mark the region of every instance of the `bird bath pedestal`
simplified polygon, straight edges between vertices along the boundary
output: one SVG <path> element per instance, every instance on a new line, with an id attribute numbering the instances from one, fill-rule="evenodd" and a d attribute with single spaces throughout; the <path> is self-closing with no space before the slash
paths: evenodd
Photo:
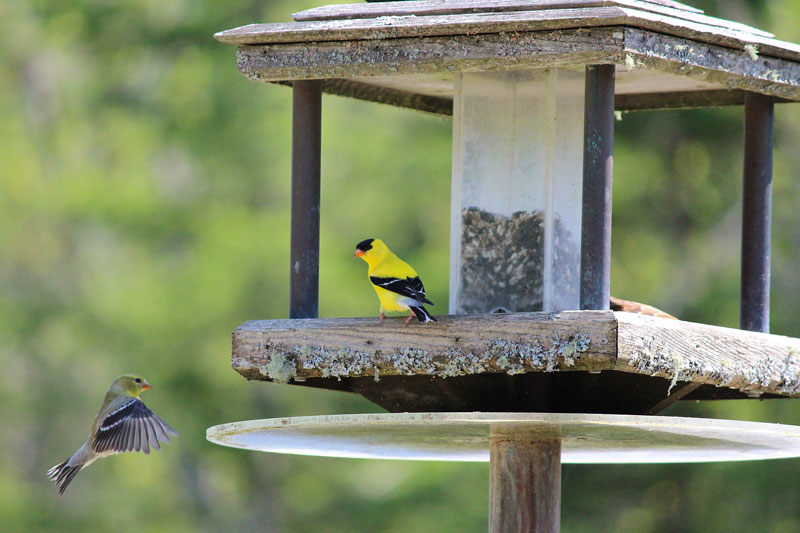
<path id="1" fill-rule="evenodd" d="M 747 423 L 650 417 L 678 399 L 794 397 L 800 390 L 800 340 L 768 334 L 772 120 L 775 102 L 800 101 L 800 47 L 744 25 L 705 16 L 700 10 L 669 0 L 507 0 L 429 1 L 324 6 L 294 14 L 294 23 L 250 25 L 218 33 L 216 39 L 237 46 L 238 67 L 249 79 L 292 85 L 294 93 L 290 320 L 247 321 L 233 333 L 233 366 L 243 377 L 356 392 L 395 414 L 246 421 L 208 429 L 211 441 L 249 449 L 353 457 L 470 460 L 491 460 L 490 530 L 559 530 L 560 462 L 663 462 L 746 459 L 797 456 L 799 428 Z M 450 313 L 433 324 L 403 328 L 399 319 L 317 319 L 318 279 L 321 96 L 323 92 L 453 116 L 450 270 Z M 746 107 L 745 129 L 741 331 L 609 310 L 613 122 L 615 111 L 741 105 Z"/>

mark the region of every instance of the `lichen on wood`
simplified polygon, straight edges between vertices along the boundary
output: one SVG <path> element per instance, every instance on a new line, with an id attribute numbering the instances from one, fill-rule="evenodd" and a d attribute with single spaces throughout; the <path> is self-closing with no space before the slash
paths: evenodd
<path id="1" fill-rule="evenodd" d="M 560 371 L 613 371 L 658 377 L 674 383 L 687 381 L 735 389 L 749 395 L 776 394 L 783 396 L 800 396 L 800 339 L 686 322 L 633 313 L 602 311 L 568 311 L 559 313 L 524 313 L 442 316 L 436 324 L 402 326 L 403 318 L 387 319 L 382 325 L 374 318 L 346 319 L 307 319 L 256 321 L 243 324 L 233 335 L 233 368 L 249 379 L 270 379 L 279 382 L 300 381 L 310 378 L 327 378 L 335 382 L 340 378 L 366 377 L 379 382 L 382 376 L 429 376 L 442 379 L 485 373 L 516 375 L 520 373 Z"/>
<path id="2" fill-rule="evenodd" d="M 672 73 L 709 83 L 717 83 L 729 89 L 738 89 L 754 91 L 792 100 L 800 100 L 800 63 L 787 59 L 769 56 L 761 47 L 758 54 L 754 54 L 755 45 L 745 42 L 738 50 L 633 28 L 625 28 L 625 57 L 631 57 L 638 67 Z"/>
<path id="3" fill-rule="evenodd" d="M 679 381 L 691 381 L 732 388 L 748 393 L 757 394 L 766 392 L 792 396 L 800 394 L 800 340 L 781 336 L 684 322 L 628 313 L 614 313 L 618 320 L 619 352 L 615 369 L 667 378 L 674 385 Z"/>
<path id="4" fill-rule="evenodd" d="M 441 13 L 407 12 L 402 16 L 373 16 L 346 18 L 339 20 L 309 20 L 290 23 L 254 24 L 218 33 L 214 37 L 229 44 L 310 43 L 354 40 L 387 40 L 408 37 L 451 35 L 469 35 L 539 31 L 543 30 L 621 25 L 681 36 L 699 41 L 741 49 L 747 44 L 756 44 L 768 50 L 769 54 L 796 60 L 800 49 L 795 45 L 771 39 L 772 34 L 744 25 L 672 8 L 655 7 L 652 3 L 629 0 L 613 0 L 579 5 L 560 5 L 544 10 L 497 11 L 487 6 L 475 6 L 477 11 Z M 407 6 L 416 11 L 416 5 Z"/>
<path id="5" fill-rule="evenodd" d="M 511 375 L 527 372 L 612 368 L 615 348 L 613 317 L 608 311 L 552 314 L 548 313 L 443 317 L 437 324 L 401 326 L 403 319 L 387 319 L 381 326 L 376 319 L 326 319 L 316 322 L 316 327 L 306 329 L 296 326 L 303 323 L 315 324 L 306 320 L 248 322 L 234 332 L 234 368 L 250 379 L 270 379 L 285 383 L 291 377 L 305 379 L 314 377 L 331 378 L 398 375 L 428 375 L 444 378 L 483 373 L 505 373 Z"/>
<path id="6" fill-rule="evenodd" d="M 557 332 L 549 343 L 536 344 L 496 339 L 488 341 L 485 349 L 476 353 L 453 350 L 430 350 L 406 347 L 394 353 L 369 355 L 363 352 L 343 348 L 334 350 L 318 346 L 298 346 L 264 345 L 262 355 L 265 361 L 258 366 L 259 373 L 278 383 L 285 383 L 301 373 L 304 378 L 312 377 L 335 378 L 370 375 L 429 375 L 444 378 L 490 372 L 504 372 L 511 375 L 532 371 L 550 372 L 575 366 L 590 347 L 591 341 L 587 335 L 579 334 L 563 339 Z"/>
<path id="7" fill-rule="evenodd" d="M 266 363 L 258 368 L 259 372 L 264 376 L 268 377 L 273 381 L 279 383 L 287 383 L 297 375 L 297 368 L 295 360 L 281 353 L 272 353 Z"/>
<path id="8" fill-rule="evenodd" d="M 304 44 L 241 45 L 237 50 L 237 65 L 239 70 L 250 79 L 258 81 L 279 81 L 314 78 L 325 79 L 392 74 L 418 74 L 454 71 L 477 71 L 550 67 L 596 62 L 623 48 L 623 33 L 609 28 L 591 28 L 583 30 L 544 31 L 527 33 L 435 36 L 383 40 L 318 42 L 311 46 Z"/>
<path id="9" fill-rule="evenodd" d="M 251 79 L 261 81 L 285 81 L 299 79 L 325 79 L 330 93 L 444 114 L 449 114 L 449 94 L 425 95 L 411 81 L 407 86 L 390 88 L 374 86 L 370 89 L 368 83 L 346 83 L 347 78 L 402 74 L 406 75 L 485 70 L 542 68 L 612 62 L 632 70 L 653 70 L 688 77 L 686 88 L 677 99 L 670 93 L 652 93 L 652 87 L 645 85 L 641 90 L 626 94 L 618 104 L 618 109 L 648 109 L 705 105 L 729 105 L 737 103 L 728 91 L 755 91 L 790 100 L 800 100 L 800 49 L 781 54 L 781 49 L 739 39 L 726 42 L 727 46 L 702 42 L 703 35 L 691 33 L 683 37 L 639 28 L 614 26 L 544 31 L 465 35 L 411 37 L 388 39 L 240 46 L 237 52 L 238 69 Z M 696 91 L 695 80 L 715 85 Z M 752 49 L 757 49 L 757 57 L 753 58 Z"/>

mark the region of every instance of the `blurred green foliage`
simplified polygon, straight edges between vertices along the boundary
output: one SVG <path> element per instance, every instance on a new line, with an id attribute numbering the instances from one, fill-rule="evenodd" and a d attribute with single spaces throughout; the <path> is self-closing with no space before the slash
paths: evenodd
<path id="1" fill-rule="evenodd" d="M 211 445 L 204 437 L 206 427 L 230 421 L 281 416 L 377 411 L 368 401 L 347 394 L 244 381 L 230 369 L 230 331 L 246 319 L 286 317 L 288 296 L 290 90 L 248 82 L 236 72 L 234 50 L 210 38 L 217 31 L 253 22 L 287 20 L 290 13 L 316 4 L 308 0 L 244 1 L 81 0 L 62 2 L 1 0 L 0 5 L 0 313 L 0 357 L 6 377 L 0 390 L 0 530 L 14 531 L 482 531 L 487 522 L 487 464 L 410 463 L 309 458 L 250 453 Z M 617 296 L 647 301 L 687 320 L 737 326 L 742 109 L 625 114 L 617 125 L 612 290 Z M 321 316 L 374 316 L 377 303 L 350 251 L 363 237 L 382 236 L 423 275 L 438 313 L 446 312 L 448 273 L 450 120 L 333 97 L 324 97 L 321 265 Z M 566 531 L 800 531 L 800 462 L 767 462 L 666 466 L 565 466 L 562 522 Z M 43 472 L 73 452 L 84 438 L 108 382 L 124 370 L 142 373 L 156 386 L 145 402 L 182 432 L 176 441 L 151 457 L 131 453 L 100 462 L 81 473 L 60 501 Z M 776 120 L 772 325 L 775 333 L 798 336 L 800 281 L 796 268 L 800 242 L 800 109 L 781 104 Z M 795 1 L 708 1 L 696 3 L 710 14 L 758 25 L 789 41 L 800 42 L 800 5 Z M 667 413 L 800 424 L 800 409 L 791 401 L 746 401 L 673 406 Z"/>

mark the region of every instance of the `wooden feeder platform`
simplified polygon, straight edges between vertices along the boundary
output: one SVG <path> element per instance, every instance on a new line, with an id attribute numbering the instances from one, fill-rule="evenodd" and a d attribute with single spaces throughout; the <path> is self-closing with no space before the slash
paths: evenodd
<path id="1" fill-rule="evenodd" d="M 567 311 L 558 313 L 520 313 L 438 317 L 439 323 L 402 325 L 404 319 L 388 319 L 382 324 L 375 318 L 261 320 L 246 322 L 233 332 L 233 368 L 246 378 L 357 392 L 391 412 L 438 411 L 531 411 L 642 414 L 655 413 L 677 400 L 792 397 L 800 393 L 800 339 L 623 312 L 603 311 Z"/>

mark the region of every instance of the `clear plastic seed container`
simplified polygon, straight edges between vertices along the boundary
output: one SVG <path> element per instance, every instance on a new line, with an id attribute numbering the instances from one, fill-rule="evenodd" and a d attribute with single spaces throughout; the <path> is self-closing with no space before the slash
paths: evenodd
<path id="1" fill-rule="evenodd" d="M 533 70 L 463 73 L 456 76 L 454 97 L 450 312 L 458 314 L 525 311 L 556 311 L 579 308 L 580 237 L 583 145 L 584 70 L 538 69 Z"/>

